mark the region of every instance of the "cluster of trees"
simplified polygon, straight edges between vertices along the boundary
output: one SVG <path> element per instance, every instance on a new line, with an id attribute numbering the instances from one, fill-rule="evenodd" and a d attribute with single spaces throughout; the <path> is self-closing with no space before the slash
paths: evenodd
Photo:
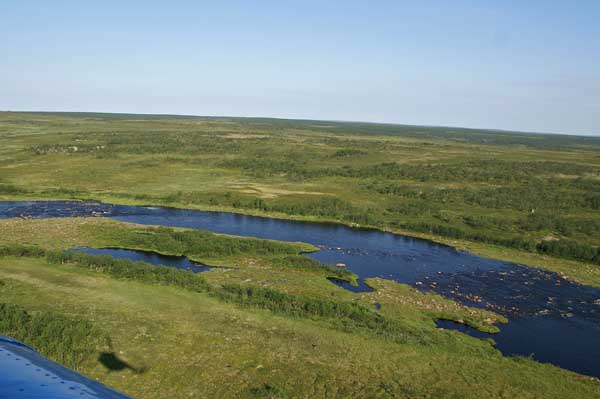
<path id="1" fill-rule="evenodd" d="M 457 161 L 433 163 L 400 163 L 394 162 L 382 163 L 359 167 L 344 166 L 334 168 L 316 166 L 304 159 L 296 157 L 283 158 L 264 156 L 266 157 L 237 158 L 222 162 L 219 166 L 229 169 L 239 169 L 254 177 L 285 176 L 293 180 L 304 180 L 327 176 L 336 176 L 366 179 L 373 179 L 398 180 L 402 179 L 420 182 L 458 182 L 531 183 L 536 177 L 555 174 L 558 170 L 562 174 L 581 176 L 592 173 L 600 174 L 600 171 L 587 166 L 574 163 L 543 161 L 474 160 Z M 361 149 L 341 149 L 334 153 L 334 158 L 344 158 L 367 154 Z M 396 187 L 392 186 L 378 188 L 384 193 L 397 193 L 405 194 L 403 187 Z"/>
<path id="2" fill-rule="evenodd" d="M 317 173 L 308 169 L 305 161 L 301 161 L 288 159 L 258 158 L 238 158 L 222 162 L 219 166 L 229 169 L 240 169 L 250 176 L 263 178 L 273 176 L 280 176 L 284 175 L 288 178 L 295 180 L 305 179 L 317 177 Z"/>
<path id="3" fill-rule="evenodd" d="M 181 231 L 162 227 L 139 230 L 122 229 L 117 232 L 112 228 L 112 234 L 117 235 L 121 246 L 133 248 L 143 248 L 164 253 L 183 255 L 193 255 L 212 258 L 243 254 L 250 255 L 292 255 L 298 253 L 298 247 L 287 243 L 253 238 L 244 238 L 220 235 L 206 231 L 194 230 Z"/>
<path id="4" fill-rule="evenodd" d="M 591 225 L 586 225 L 578 223 L 576 220 L 563 217 L 560 213 L 544 211 L 537 211 L 533 213 L 529 213 L 526 217 L 519 218 L 518 223 L 518 228 L 522 231 L 530 232 L 541 231 L 553 231 L 563 235 L 568 236 L 572 234 L 576 231 L 587 230 L 594 227 Z"/>
<path id="5" fill-rule="evenodd" d="M 321 263 L 308 257 L 298 255 L 300 248 L 294 244 L 251 238 L 230 237 L 199 230 L 176 230 L 160 227 L 151 229 L 137 230 L 111 228 L 109 234 L 119 242 L 120 246 L 131 248 L 141 248 L 158 252 L 207 258 L 216 258 L 242 254 L 248 256 L 256 255 L 261 256 L 270 256 L 270 261 L 275 267 L 292 268 L 309 272 L 322 274 L 355 283 L 357 276 L 349 271 Z M 18 256 L 28 256 L 25 252 L 35 250 L 31 247 L 16 247 L 11 250 Z M 5 249 L 0 246 L 0 257 Z M 19 255 L 19 250 L 25 253 Z"/>
<path id="6" fill-rule="evenodd" d="M 321 298 L 292 295 L 266 288 L 259 287 L 243 286 L 235 284 L 227 284 L 213 294 L 226 301 L 245 305 L 267 309 L 277 313 L 298 317 L 316 317 L 325 318 L 335 322 L 340 328 L 347 329 L 362 328 L 385 338 L 404 343 L 410 342 L 422 344 L 423 336 L 417 336 L 398 323 L 386 318 L 379 313 L 359 304 L 344 302 L 337 302 Z"/>
<path id="7" fill-rule="evenodd" d="M 512 221 L 504 217 L 495 216 L 491 215 L 478 215 L 468 214 L 461 217 L 464 224 L 472 228 L 477 229 L 497 229 L 507 231 L 512 229 L 513 225 Z"/>
<path id="8" fill-rule="evenodd" d="M 17 244 L 10 245 L 0 246 L 0 256 L 3 257 L 9 256 L 20 257 L 44 257 L 47 251 L 39 247 L 35 246 L 29 246 Z"/>
<path id="9" fill-rule="evenodd" d="M 539 242 L 528 238 L 519 236 L 505 237 L 499 236 L 492 233 L 467 231 L 458 227 L 440 224 L 421 222 L 403 224 L 402 227 L 411 230 L 434 234 L 447 237 L 482 242 L 544 254 L 591 263 L 600 264 L 600 248 L 584 243 L 570 239 L 543 240 Z"/>
<path id="10" fill-rule="evenodd" d="M 223 236 L 203 231 L 180 231 L 164 228 L 157 228 L 143 231 L 125 229 L 121 230 L 111 229 L 111 233 L 124 247 L 141 248 L 163 252 L 211 257 L 240 254 L 253 255 L 271 255 L 270 260 L 274 267 L 291 268 L 308 272 L 321 274 L 328 277 L 333 277 L 355 283 L 357 276 L 348 270 L 326 265 L 307 257 L 298 255 L 299 247 L 287 243 L 249 238 L 242 238 Z M 156 266 L 142 262 L 138 262 L 106 256 L 92 255 L 80 252 L 46 250 L 36 246 L 13 245 L 0 246 L 0 256 L 35 257 L 45 257 L 50 264 L 74 264 L 109 275 L 116 278 L 134 280 L 156 284 L 172 285 L 194 291 L 204 291 L 208 289 L 208 284 L 202 276 L 166 266 Z"/>
<path id="11" fill-rule="evenodd" d="M 536 246 L 538 252 L 545 254 L 571 259 L 593 263 L 600 264 L 600 248 L 572 240 L 564 239 L 558 240 L 544 240 Z"/>
<path id="12" fill-rule="evenodd" d="M 70 188 L 55 188 L 47 189 L 35 192 L 22 187 L 17 186 L 12 184 L 6 184 L 0 183 L 0 195 L 17 195 L 34 194 L 38 194 L 44 196 L 59 196 L 63 197 L 68 196 L 72 198 L 76 198 L 86 196 L 90 196 L 88 192 Z"/>
<path id="13" fill-rule="evenodd" d="M 223 154 L 239 152 L 243 150 L 242 145 L 239 141 L 226 138 L 222 136 L 212 134 L 208 131 L 192 130 L 164 131 L 159 130 L 155 131 L 133 132 L 130 131 L 115 133 L 104 134 L 97 137 L 101 142 L 106 144 L 107 151 L 131 154 L 159 154 L 172 153 L 195 154 Z"/>
<path id="14" fill-rule="evenodd" d="M 551 209 L 563 211 L 567 211 L 585 208 L 589 205 L 580 192 L 563 190 L 546 182 L 541 179 L 532 179 L 526 184 L 522 184 L 518 186 L 509 186 L 489 188 L 473 189 L 464 189 L 460 194 L 464 199 L 464 203 L 477 205 L 488 208 L 507 209 L 511 209 L 523 211 L 529 211 L 533 209 Z"/>
<path id="15" fill-rule="evenodd" d="M 59 251 L 46 251 L 46 258 L 49 263 L 62 264 L 68 263 L 83 267 L 109 275 L 116 278 L 140 281 L 146 283 L 176 286 L 189 290 L 199 292 L 208 290 L 208 284 L 202 276 L 187 271 L 165 266 L 156 266 L 143 262 L 136 262 L 124 259 L 119 259 L 106 255 L 91 255 L 81 252 Z"/>
<path id="16" fill-rule="evenodd" d="M 316 216 L 334 220 L 338 220 L 360 224 L 367 224 L 376 225 L 382 223 L 381 214 L 373 209 L 356 206 L 348 201 L 332 196 L 315 197 L 311 196 L 287 196 L 270 200 L 229 192 L 220 194 L 199 192 L 177 192 L 159 200 L 167 203 L 190 204 L 204 204 L 250 210 L 258 210 L 266 212 L 276 212 L 291 215 Z"/>
<path id="17" fill-rule="evenodd" d="M 424 182 L 430 181 L 441 182 L 519 182 L 528 181 L 532 178 L 540 175 L 560 173 L 575 175 L 582 175 L 592 172 L 598 173 L 598 170 L 593 170 L 588 166 L 572 163 L 544 161 L 514 161 L 485 159 L 487 160 L 469 160 L 458 162 L 422 163 L 401 164 L 395 162 L 372 165 L 360 168 L 353 168 L 349 167 L 338 169 L 332 169 L 331 173 L 337 173 L 343 176 L 366 178 L 405 179 Z"/>
<path id="18" fill-rule="evenodd" d="M 442 209 L 441 204 L 419 200 L 408 200 L 406 201 L 397 201 L 387 207 L 386 211 L 390 219 L 398 219 L 399 216 L 413 216 L 417 215 L 421 217 L 425 217 L 438 214 Z"/>
<path id="19" fill-rule="evenodd" d="M 582 190 L 587 192 L 591 194 L 593 193 L 597 195 L 600 191 L 600 179 L 595 179 L 585 178 L 579 177 L 579 178 L 568 180 L 569 185 L 573 188 Z"/>
<path id="20" fill-rule="evenodd" d="M 456 226 L 426 222 L 409 222 L 400 225 L 401 227 L 410 230 L 438 235 L 451 238 L 462 239 L 481 242 L 529 251 L 535 251 L 537 242 L 520 236 L 506 237 L 499 236 L 493 232 L 479 231 L 471 232 Z"/>
<path id="21" fill-rule="evenodd" d="M 17 244 L 0 247 L 0 256 L 35 257 L 45 257 L 50 264 L 72 264 L 83 267 L 121 279 L 134 280 L 154 284 L 170 285 L 198 292 L 207 291 L 209 286 L 205 279 L 200 275 L 167 266 L 156 266 L 147 263 L 115 258 L 107 255 L 92 255 L 81 252 L 47 250 L 34 246 L 25 246 Z M 273 267 L 292 268 L 312 272 L 319 272 L 329 277 L 333 277 L 356 283 L 357 276 L 350 271 L 323 264 L 315 260 L 295 254 L 288 256 L 289 248 L 285 248 L 284 256 L 272 258 Z M 270 244 L 283 244 L 281 243 L 266 241 Z M 256 242 L 260 240 L 249 239 Z M 184 240 L 189 238 L 184 236 Z"/>
<path id="22" fill-rule="evenodd" d="M 417 199 L 422 202 L 441 204 L 450 204 L 458 206 L 462 204 L 475 205 L 487 208 L 516 210 L 521 211 L 529 211 L 533 209 L 550 209 L 564 211 L 569 211 L 581 209 L 596 209 L 600 204 L 600 199 L 589 193 L 585 194 L 580 191 L 564 189 L 559 185 L 542 179 L 532 178 L 529 182 L 516 185 L 506 185 L 499 187 L 464 187 L 458 188 L 416 187 L 408 183 L 386 182 L 375 180 L 365 184 L 364 188 L 381 194 L 408 199 Z"/>
<path id="23" fill-rule="evenodd" d="M 246 157 L 240 157 L 223 161 L 217 166 L 227 169 L 241 170 L 246 175 L 259 178 L 278 177 L 284 177 L 288 180 L 293 181 L 301 181 L 318 178 L 324 176 L 336 175 L 338 174 L 328 168 L 320 167 L 318 162 L 331 156 L 318 153 L 309 152 L 303 152 L 300 150 L 286 150 L 275 147 L 270 147 L 266 150 L 260 149 L 247 150 Z M 333 154 L 335 158 L 345 158 L 356 152 L 354 150 L 348 149 Z"/>
<path id="24" fill-rule="evenodd" d="M 74 153 L 99 155 L 122 154 L 185 154 L 189 155 L 206 154 L 218 154 L 239 153 L 245 150 L 245 146 L 250 143 L 260 144 L 265 139 L 259 136 L 246 138 L 242 141 L 227 136 L 227 132 L 235 135 L 240 132 L 221 130 L 216 134 L 208 129 L 184 129 L 176 128 L 137 131 L 132 129 L 101 133 L 93 132 L 83 135 L 72 135 L 72 140 L 60 143 L 36 145 L 29 148 L 32 153 L 38 155 L 45 155 L 55 153 Z"/>
<path id="25" fill-rule="evenodd" d="M 303 197 L 299 198 L 291 197 L 284 198 L 276 202 L 270 202 L 263 205 L 263 210 L 283 213 L 293 215 L 301 215 L 322 217 L 337 220 L 341 220 L 361 224 L 376 224 L 380 221 L 377 218 L 377 213 L 372 210 L 359 207 L 353 205 L 349 202 L 332 196 L 322 196 L 324 197 L 310 198 Z"/>
<path id="26" fill-rule="evenodd" d="M 20 187 L 10 184 L 6 184 L 0 183 L 0 195 L 15 195 L 24 194 L 28 193 L 28 191 Z"/>
<path id="27" fill-rule="evenodd" d="M 95 356 L 98 351 L 106 349 L 109 343 L 107 337 L 87 320 L 71 317 L 67 317 L 49 312 L 42 312 L 30 313 L 20 306 L 14 304 L 0 303 L 0 334 L 12 337 L 29 345 L 44 355 L 70 368 L 77 369 L 87 360 Z"/>
<path id="28" fill-rule="evenodd" d="M 333 155 L 334 157 L 339 158 L 347 158 L 361 156 L 368 154 L 368 152 L 360 149 L 352 148 L 344 148 L 346 149 L 341 149 L 336 151 Z"/>
<path id="29" fill-rule="evenodd" d="M 311 272 L 321 272 L 327 276 L 350 282 L 356 284 L 357 279 L 357 275 L 345 269 L 321 263 L 305 256 L 297 255 L 289 255 L 282 257 L 274 258 L 271 262 L 275 267 L 290 268 Z"/>
<path id="30" fill-rule="evenodd" d="M 0 256 L 16 256 L 45 257 L 50 264 L 72 264 L 102 273 L 120 279 L 134 280 L 152 284 L 157 284 L 177 286 L 188 290 L 200 292 L 208 290 L 208 284 L 204 278 L 197 274 L 167 266 L 156 266 L 143 262 L 136 262 L 124 259 L 119 259 L 106 255 L 91 255 L 81 252 L 47 250 L 37 247 L 14 244 L 0 247 Z"/>
<path id="31" fill-rule="evenodd" d="M 539 161 L 473 160 L 433 163 L 418 163 L 402 164 L 394 162 L 377 164 L 360 167 L 345 166 L 337 168 L 314 166 L 305 160 L 293 159 L 282 159 L 270 157 L 255 157 L 251 158 L 237 158 L 223 162 L 219 166 L 230 169 L 239 169 L 254 177 L 284 176 L 293 180 L 304 180 L 327 176 L 339 176 L 374 180 L 372 187 L 378 193 L 407 196 L 418 196 L 429 195 L 441 200 L 445 195 L 461 195 L 465 201 L 492 207 L 504 206 L 518 200 L 523 193 L 527 198 L 510 206 L 522 209 L 529 199 L 538 203 L 549 195 L 552 202 L 567 206 L 573 198 L 579 203 L 586 202 L 597 205 L 598 198 L 594 195 L 591 199 L 572 197 L 566 198 L 562 195 L 568 191 L 555 192 L 557 188 L 564 183 L 557 181 L 547 181 L 538 177 L 560 173 L 568 175 L 583 176 L 591 173 L 600 174 L 599 170 L 575 163 Z M 454 190 L 430 193 L 426 193 L 395 183 L 381 183 L 390 180 L 409 180 L 419 182 L 476 182 L 512 184 L 517 183 L 522 185 L 508 188 L 489 188 L 495 195 L 487 195 L 479 190 L 468 190 L 462 195 Z M 344 158 L 367 153 L 358 149 L 342 149 L 334 153 L 334 157 Z"/>

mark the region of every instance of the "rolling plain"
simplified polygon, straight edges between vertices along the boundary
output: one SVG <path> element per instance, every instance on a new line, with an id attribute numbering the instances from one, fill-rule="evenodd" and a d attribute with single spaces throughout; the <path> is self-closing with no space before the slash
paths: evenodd
<path id="1" fill-rule="evenodd" d="M 600 398 L 600 380 L 520 356 L 504 356 L 487 341 L 435 326 L 436 319 L 450 320 L 492 333 L 509 320 L 502 314 L 384 278 L 366 279 L 372 292 L 351 292 L 329 282 L 331 276 L 355 285 L 357 276 L 349 269 L 325 265 L 303 255 L 320 249 L 311 244 L 232 236 L 190 229 L 141 225 L 97 217 L 31 218 L 25 216 L 0 220 L 0 333 L 24 340 L 52 358 L 137 398 L 223 397 L 276 398 L 318 397 L 395 398 Z M 489 258 L 514 262 L 558 274 L 564 279 L 590 287 L 600 287 L 600 138 L 451 128 L 277 119 L 191 117 L 158 115 L 37 113 L 0 112 L 0 201 L 68 200 L 193 209 L 318 222 L 338 223 L 357 228 L 371 228 L 430 240 Z M 125 248 L 179 256 L 216 267 L 200 274 L 103 257 L 63 252 L 76 247 Z"/>

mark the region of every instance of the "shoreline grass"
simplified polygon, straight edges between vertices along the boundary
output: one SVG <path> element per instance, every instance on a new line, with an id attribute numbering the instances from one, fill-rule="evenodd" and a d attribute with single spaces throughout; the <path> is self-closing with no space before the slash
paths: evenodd
<path id="1" fill-rule="evenodd" d="M 150 285 L 134 281 L 117 280 L 73 265 L 49 265 L 43 259 L 0 258 L 0 294 L 3 299 L 33 312 L 53 311 L 79 317 L 84 316 L 110 334 L 113 352 L 121 359 L 146 372 L 139 373 L 126 369 L 119 372 L 109 372 L 91 358 L 81 371 L 135 397 L 248 397 L 260 387 L 273 386 L 288 397 L 393 397 L 409 392 L 426 397 L 492 398 L 507 395 L 513 397 L 590 398 L 599 397 L 600 383 L 593 379 L 527 359 L 503 357 L 487 343 L 455 332 L 439 330 L 406 314 L 415 325 L 434 340 L 426 345 L 377 339 L 362 332 L 333 329 L 319 320 L 300 319 L 222 301 L 205 293 L 194 293 L 174 287 Z"/>
<path id="2" fill-rule="evenodd" d="M 19 195 L 15 196 L 0 196 L 0 201 L 93 201 L 116 205 L 151 206 L 157 206 L 176 209 L 185 209 L 209 212 L 223 212 L 249 216 L 295 221 L 332 224 L 355 228 L 385 232 L 415 239 L 419 239 L 447 246 L 487 258 L 521 264 L 531 267 L 543 269 L 558 273 L 563 277 L 579 284 L 600 287 L 600 266 L 567 259 L 553 257 L 543 254 L 528 252 L 496 245 L 457 239 L 448 238 L 436 235 L 401 229 L 364 225 L 358 225 L 354 223 L 317 217 L 258 211 L 219 206 L 207 206 L 195 204 L 182 204 L 158 202 L 150 203 L 133 199 L 124 200 L 120 198 L 111 196 L 71 197 L 44 197 Z M 307 254 L 315 249 L 307 249 Z"/>
<path id="3" fill-rule="evenodd" d="M 300 253 L 316 249 L 305 244 L 256 241 L 229 236 L 126 224 L 107 218 L 34 219 L 0 220 L 0 246 L 23 245 L 40 247 L 45 256 L 0 256 L 0 301 L 36 317 L 50 314 L 58 320 L 85 320 L 110 338 L 112 354 L 133 367 L 114 372 L 106 369 L 91 351 L 80 364 L 83 372 L 136 397 L 303 398 L 446 398 L 600 398 L 600 381 L 522 357 L 505 357 L 488 342 L 458 332 L 435 328 L 435 319 L 450 319 L 493 334 L 502 316 L 384 279 L 367 279 L 374 292 L 353 293 L 326 280 L 332 273 L 356 281 L 354 276 L 299 260 Z M 91 200 L 117 204 L 162 206 L 345 225 L 354 228 L 368 228 L 435 242 L 479 255 L 554 271 L 575 282 L 600 288 L 600 139 L 511 133 L 469 129 L 288 120 L 160 116 L 0 112 L 0 199 Z M 130 248 L 183 256 L 211 265 L 237 265 L 235 269 L 214 268 L 198 277 L 198 286 L 185 287 L 190 276 L 148 266 L 117 265 L 109 258 L 64 258 L 62 251 L 79 246 Z M 57 254 L 54 264 L 49 263 L 45 252 Z"/>

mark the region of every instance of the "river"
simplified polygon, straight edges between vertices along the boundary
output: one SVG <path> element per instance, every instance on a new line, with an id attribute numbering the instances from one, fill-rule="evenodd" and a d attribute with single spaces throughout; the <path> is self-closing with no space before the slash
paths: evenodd
<path id="1" fill-rule="evenodd" d="M 16 202 L 0 202 L 0 219 L 13 217 L 34 218 L 88 216 L 105 217 L 132 223 L 201 229 L 220 233 L 286 241 L 302 241 L 318 246 L 320 250 L 307 256 L 328 264 L 345 263 L 348 269 L 360 276 L 360 286 L 355 288 L 341 285 L 354 291 L 365 291 L 369 289 L 364 283 L 365 278 L 380 277 L 408 284 L 422 291 L 432 291 L 470 306 L 485 308 L 505 315 L 509 320 L 508 324 L 500 326 L 500 333 L 489 335 L 450 322 L 439 322 L 438 327 L 455 329 L 479 338 L 490 337 L 494 339 L 499 350 L 506 355 L 533 356 L 536 360 L 549 363 L 584 374 L 600 377 L 600 289 L 571 282 L 554 273 L 521 265 L 481 257 L 433 242 L 374 230 L 353 228 L 338 224 L 293 221 L 220 212 L 213 212 L 157 207 L 114 205 L 90 202 L 48 201 L 20 201 Z M 145 254 L 147 261 L 157 264 L 156 255 Z M 187 268 L 199 267 L 202 272 L 206 266 L 188 263 Z M 175 263 L 186 262 L 182 259 L 171 259 Z"/>

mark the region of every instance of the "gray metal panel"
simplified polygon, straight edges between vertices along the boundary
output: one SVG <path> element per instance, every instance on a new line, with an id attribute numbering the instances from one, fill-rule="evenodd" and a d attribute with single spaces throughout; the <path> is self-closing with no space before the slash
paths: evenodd
<path id="1" fill-rule="evenodd" d="M 8 337 L 0 336 L 0 398 L 23 399 L 43 398 L 54 399 L 69 399 L 73 398 L 88 399 L 92 398 L 101 399 L 131 399 L 131 398 L 101 384 L 44 357 L 27 345 Z"/>

